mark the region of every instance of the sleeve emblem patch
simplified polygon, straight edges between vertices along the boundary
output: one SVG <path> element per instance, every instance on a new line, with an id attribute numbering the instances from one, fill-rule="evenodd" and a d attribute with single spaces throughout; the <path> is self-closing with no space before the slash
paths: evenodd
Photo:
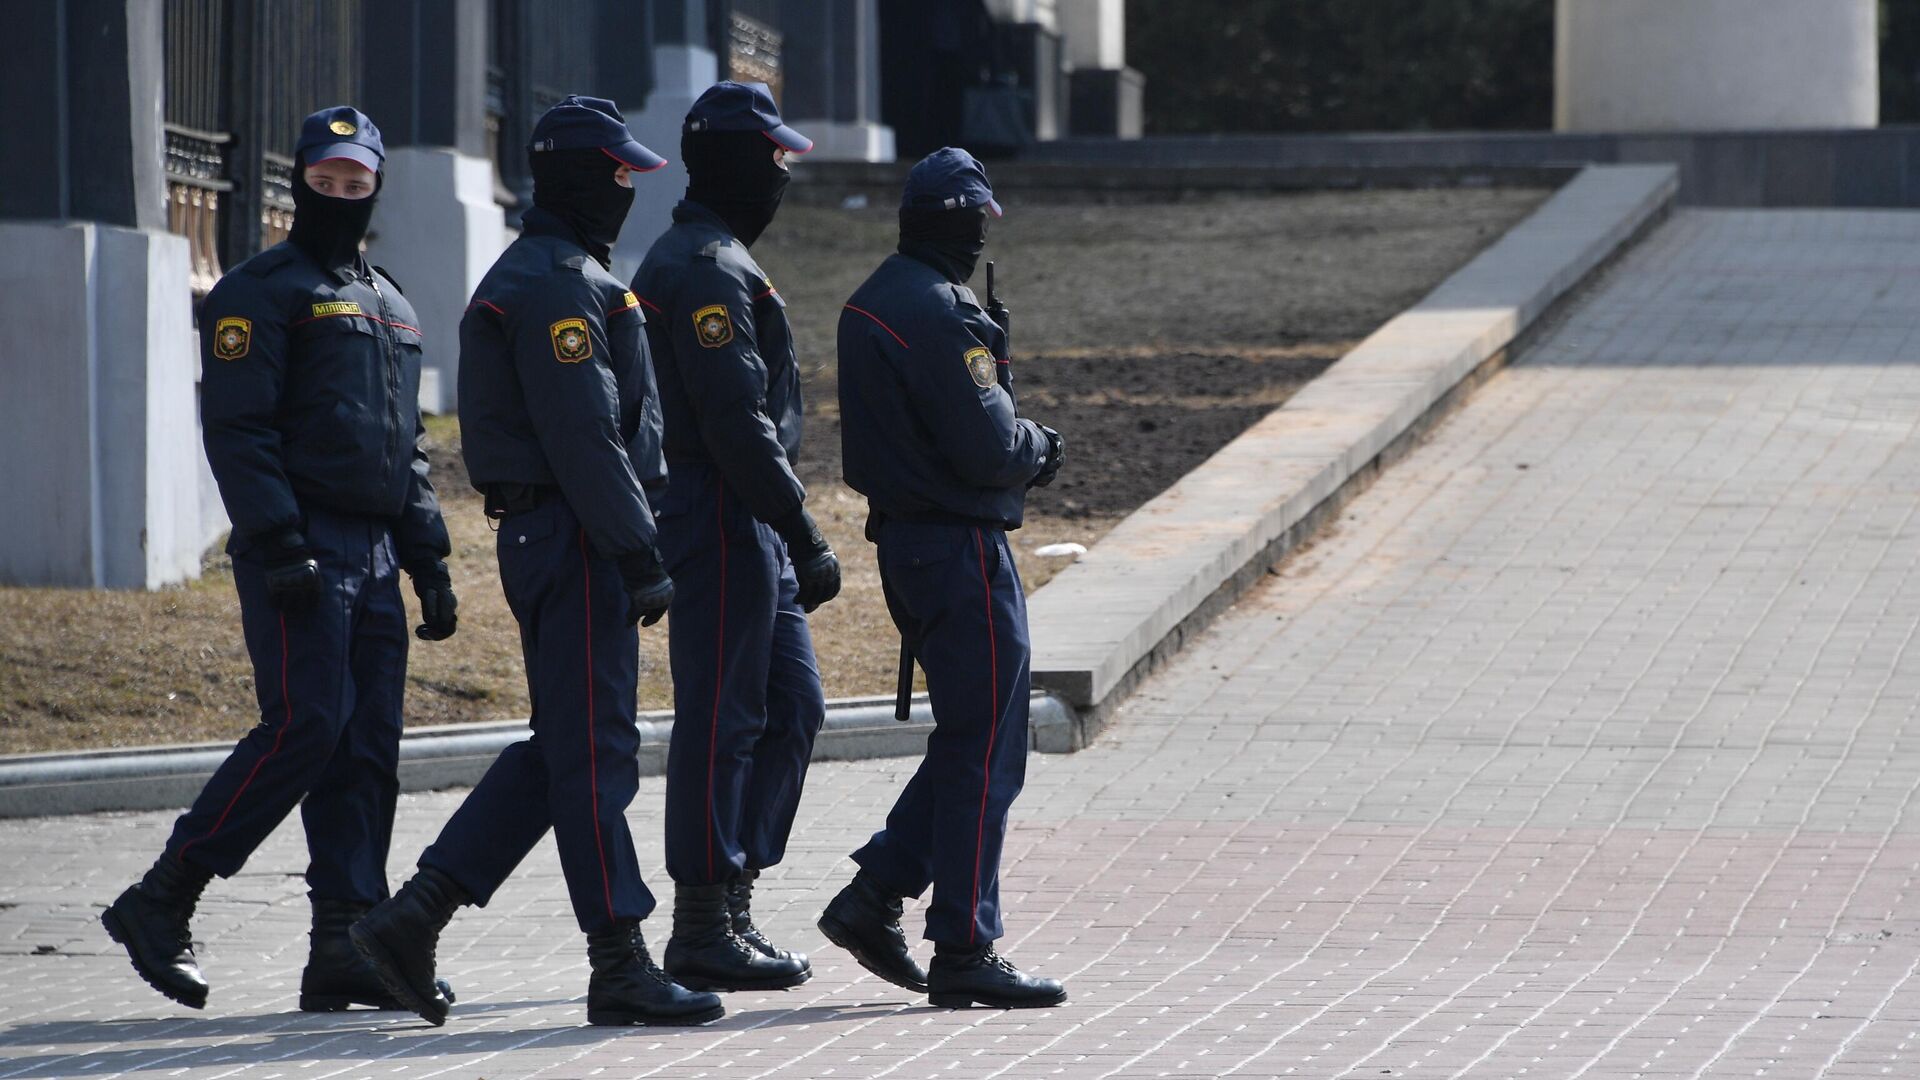
<path id="1" fill-rule="evenodd" d="M 694 312 L 693 319 L 700 344 L 708 348 L 717 348 L 725 345 L 733 340 L 733 329 L 727 308 L 723 305 L 711 305 Z"/>
<path id="2" fill-rule="evenodd" d="M 996 383 L 995 362 L 991 352 L 985 347 L 977 347 L 966 351 L 964 358 L 970 376 L 977 386 L 984 389 L 992 386 Z"/>
<path id="3" fill-rule="evenodd" d="M 556 360 L 563 363 L 578 363 L 592 357 L 592 341 L 588 324 L 584 318 L 567 318 L 553 323 L 549 329 Z"/>
<path id="4" fill-rule="evenodd" d="M 317 303 L 312 305 L 312 317 L 317 319 L 334 316 L 363 314 L 362 308 L 357 302 L 345 301 Z"/>
<path id="5" fill-rule="evenodd" d="M 217 321 L 212 340 L 212 349 L 215 357 L 223 361 L 233 361 L 245 357 L 250 349 L 251 337 L 251 320 L 241 317 L 223 317 Z"/>

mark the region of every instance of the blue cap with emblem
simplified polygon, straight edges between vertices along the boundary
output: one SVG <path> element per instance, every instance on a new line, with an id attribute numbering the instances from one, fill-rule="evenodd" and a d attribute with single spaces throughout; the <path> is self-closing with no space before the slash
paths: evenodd
<path id="1" fill-rule="evenodd" d="M 994 217 L 1002 216 L 1002 209 L 994 198 L 984 167 L 964 149 L 945 147 L 928 155 L 915 165 L 909 174 L 903 195 L 902 208 L 949 209 L 985 206 Z"/>
<path id="2" fill-rule="evenodd" d="M 296 155 L 308 166 L 324 161 L 343 159 L 352 161 L 372 171 L 378 172 L 384 159 L 384 148 L 379 130 L 367 116 L 352 107 L 336 106 L 318 111 L 305 118 L 295 150 Z"/>
<path id="3" fill-rule="evenodd" d="M 550 108 L 534 126 L 528 149 L 532 153 L 557 150 L 597 149 L 637 171 L 650 172 L 667 164 L 667 160 L 641 144 L 633 137 L 615 103 L 609 99 L 570 95 Z"/>
<path id="4" fill-rule="evenodd" d="M 730 132 L 761 132 L 777 145 L 792 153 L 804 153 L 812 149 L 813 141 L 784 124 L 768 86 L 764 83 L 744 83 L 723 80 L 709 88 L 694 102 L 683 124 L 683 134 Z"/>

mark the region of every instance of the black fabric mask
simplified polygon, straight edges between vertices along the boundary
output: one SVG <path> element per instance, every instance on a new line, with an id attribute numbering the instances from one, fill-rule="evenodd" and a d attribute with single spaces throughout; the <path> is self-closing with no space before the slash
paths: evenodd
<path id="1" fill-rule="evenodd" d="M 900 210 L 900 252 L 932 266 L 956 283 L 964 283 L 971 277 L 987 241 L 988 211 L 983 207 L 946 209 L 908 207 Z"/>
<path id="2" fill-rule="evenodd" d="M 535 152 L 529 155 L 534 184 L 533 203 L 561 219 L 573 230 L 579 243 L 605 267 L 610 266 L 611 250 L 634 201 L 634 191 L 615 182 L 614 176 L 620 164 L 599 148 Z"/>
<path id="3" fill-rule="evenodd" d="M 681 152 L 690 177 L 686 197 L 721 216 L 735 237 L 750 247 L 767 228 L 780 206 L 791 177 L 786 168 L 774 160 L 776 145 L 764 132 L 713 132 L 683 134 Z"/>
<path id="4" fill-rule="evenodd" d="M 347 199 L 323 195 L 311 188 L 304 179 L 305 162 L 296 156 L 292 175 L 291 192 L 296 212 L 287 238 L 328 270 L 354 264 L 359 257 L 359 245 L 367 233 L 383 176 L 376 174 L 374 194 L 364 199 Z"/>

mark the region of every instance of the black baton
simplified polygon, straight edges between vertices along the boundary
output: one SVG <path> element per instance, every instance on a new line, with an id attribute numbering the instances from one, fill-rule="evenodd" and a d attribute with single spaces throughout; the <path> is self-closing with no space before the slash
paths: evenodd
<path id="1" fill-rule="evenodd" d="M 913 679 L 914 657 L 910 646 L 903 637 L 900 651 L 894 718 L 900 722 L 907 722 L 910 716 Z"/>

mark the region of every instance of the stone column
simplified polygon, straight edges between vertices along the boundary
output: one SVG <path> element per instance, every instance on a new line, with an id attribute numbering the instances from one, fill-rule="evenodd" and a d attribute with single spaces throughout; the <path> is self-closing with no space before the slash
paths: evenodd
<path id="1" fill-rule="evenodd" d="M 0 67 L 0 101 L 34 102 L 31 122 L 16 114 L 0 127 L 0 319 L 0 495 L 0 583 L 149 589 L 195 576 L 212 527 L 225 527 L 220 515 L 203 513 L 199 479 L 205 467 L 198 434 L 188 243 L 164 230 L 161 5 L 144 0 L 21 0 L 8 6 L 10 32 L 33 45 Z"/>
<path id="2" fill-rule="evenodd" d="M 1556 130 L 1626 132 L 1876 127 L 1878 120 L 1877 4 L 1871 0 L 1557 0 L 1555 122 Z"/>
<path id="3" fill-rule="evenodd" d="M 671 210 L 684 194 L 688 178 L 680 157 L 680 130 L 686 114 L 695 99 L 723 76 L 719 57 L 710 38 L 706 0 L 657 0 L 647 6 L 651 20 L 653 73 L 651 93 L 642 101 L 619 100 L 630 129 L 638 140 L 670 161 L 666 167 L 634 179 L 635 201 L 615 250 L 613 272 L 624 281 L 630 279 L 655 239 L 671 224 Z"/>
<path id="4" fill-rule="evenodd" d="M 880 106 L 879 25 L 878 0 L 781 0 L 780 16 L 785 39 L 785 99 L 781 104 L 782 114 L 790 124 L 816 142 L 807 160 L 886 162 L 895 159 L 893 131 L 879 122 Z"/>
<path id="5" fill-rule="evenodd" d="M 387 151 L 385 174 L 368 247 L 369 260 L 390 270 L 421 318 L 424 342 L 421 406 L 430 411 L 454 411 L 459 359 L 458 326 L 470 295 L 508 242 L 503 212 L 494 199 L 492 166 L 487 156 L 484 108 L 486 89 L 486 5 L 456 0 L 386 0 L 366 6 L 364 98 L 358 105 L 380 126 Z"/>
<path id="6" fill-rule="evenodd" d="M 1136 139 L 1142 134 L 1144 77 L 1125 65 L 1124 0 L 1058 0 L 1058 18 L 1064 41 L 1066 59 L 1072 70 L 1069 76 L 1069 126 L 1073 135 L 1113 136 Z"/>

